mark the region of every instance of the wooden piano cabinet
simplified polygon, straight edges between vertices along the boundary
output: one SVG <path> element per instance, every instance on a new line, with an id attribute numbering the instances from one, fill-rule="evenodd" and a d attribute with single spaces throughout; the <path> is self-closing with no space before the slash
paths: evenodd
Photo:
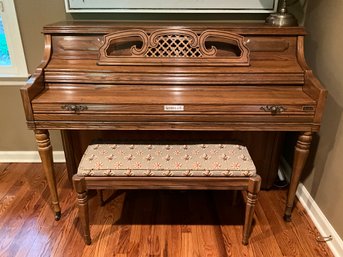
<path id="1" fill-rule="evenodd" d="M 247 145 L 262 177 L 264 189 L 270 187 L 275 178 L 279 160 L 283 132 L 292 132 L 300 134 L 294 153 L 293 171 L 284 214 L 285 220 L 290 220 L 297 186 L 308 156 L 313 134 L 319 131 L 326 98 L 326 91 L 307 66 L 304 56 L 304 27 L 274 27 L 266 24 L 254 23 L 154 21 L 149 22 L 91 21 L 68 21 L 44 26 L 45 48 L 42 62 L 21 92 L 28 127 L 35 131 L 38 147 L 50 189 L 56 220 L 61 216 L 53 168 L 52 152 L 48 130 L 61 130 L 70 177 L 74 173 L 86 145 L 94 138 L 129 140 L 223 140 L 238 139 Z"/>

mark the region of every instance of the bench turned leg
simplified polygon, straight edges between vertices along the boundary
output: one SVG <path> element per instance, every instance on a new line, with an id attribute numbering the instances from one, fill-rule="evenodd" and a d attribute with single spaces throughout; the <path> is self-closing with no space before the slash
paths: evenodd
<path id="1" fill-rule="evenodd" d="M 76 189 L 77 195 L 78 207 L 79 211 L 79 215 L 84 235 L 84 240 L 87 245 L 91 245 L 90 229 L 89 220 L 88 199 L 87 191 L 84 178 L 82 178 L 74 174 L 73 178 L 74 188 Z"/>
<path id="2" fill-rule="evenodd" d="M 257 176 L 250 179 L 247 190 L 246 209 L 245 214 L 245 218 L 243 230 L 243 238 L 242 243 L 245 245 L 249 244 L 248 243 L 251 231 L 254 212 L 255 207 L 260 189 L 261 180 L 259 176 L 257 174 Z"/>

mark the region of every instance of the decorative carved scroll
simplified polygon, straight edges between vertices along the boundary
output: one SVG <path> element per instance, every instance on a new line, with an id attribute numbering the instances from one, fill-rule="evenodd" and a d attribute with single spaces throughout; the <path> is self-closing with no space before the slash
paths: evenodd
<path id="1" fill-rule="evenodd" d="M 161 29 L 148 33 L 142 30 L 132 29 L 108 34 L 104 36 L 102 45 L 99 50 L 99 58 L 98 65 L 180 65 L 213 66 L 249 66 L 249 49 L 246 47 L 243 36 L 225 31 L 211 30 L 205 30 L 200 34 L 188 29 Z"/>

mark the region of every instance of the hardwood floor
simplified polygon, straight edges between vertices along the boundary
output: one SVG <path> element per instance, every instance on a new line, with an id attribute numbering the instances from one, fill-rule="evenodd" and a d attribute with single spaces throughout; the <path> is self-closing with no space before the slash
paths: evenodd
<path id="1" fill-rule="evenodd" d="M 0 257 L 24 256 L 41 257 L 53 256 L 74 257 L 82 256 L 149 257 L 223 257 L 230 256 L 265 257 L 294 256 L 309 257 L 333 256 L 326 244 L 316 242 L 317 231 L 301 205 L 297 203 L 292 222 L 286 224 L 282 218 L 285 202 L 285 192 L 281 190 L 262 191 L 256 209 L 255 222 L 249 245 L 244 247 L 241 243 L 244 206 L 242 197 L 238 197 L 236 204 L 232 205 L 232 192 L 226 191 L 127 191 L 105 192 L 105 197 L 109 198 L 108 203 L 100 208 L 97 197 L 90 199 L 90 214 L 92 245 L 86 246 L 82 240 L 76 205 L 76 197 L 68 182 L 65 164 L 57 164 L 56 169 L 62 212 L 62 220 L 54 222 L 54 216 L 49 203 L 49 192 L 40 164 L 0 164 Z"/>

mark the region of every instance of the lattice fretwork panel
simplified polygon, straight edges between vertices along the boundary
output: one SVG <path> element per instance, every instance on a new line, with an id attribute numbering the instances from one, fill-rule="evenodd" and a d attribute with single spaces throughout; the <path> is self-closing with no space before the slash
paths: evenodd
<path id="1" fill-rule="evenodd" d="M 199 47 L 195 47 L 191 45 L 191 40 L 189 36 L 185 35 L 161 35 L 156 39 L 157 45 L 154 47 L 149 47 L 149 48 L 145 55 L 147 57 L 159 58 L 160 57 L 172 57 L 179 58 L 188 57 L 192 58 L 203 57 Z"/>
<path id="2" fill-rule="evenodd" d="M 181 66 L 185 65 L 200 66 L 249 66 L 249 50 L 245 44 L 244 37 L 238 34 L 228 32 L 219 30 L 206 30 L 201 32 L 188 29 L 176 28 L 167 28 L 165 29 L 159 29 L 148 32 L 140 29 L 132 29 L 110 33 L 105 35 L 103 39 L 103 44 L 99 49 L 99 58 L 98 65 L 160 65 Z"/>

